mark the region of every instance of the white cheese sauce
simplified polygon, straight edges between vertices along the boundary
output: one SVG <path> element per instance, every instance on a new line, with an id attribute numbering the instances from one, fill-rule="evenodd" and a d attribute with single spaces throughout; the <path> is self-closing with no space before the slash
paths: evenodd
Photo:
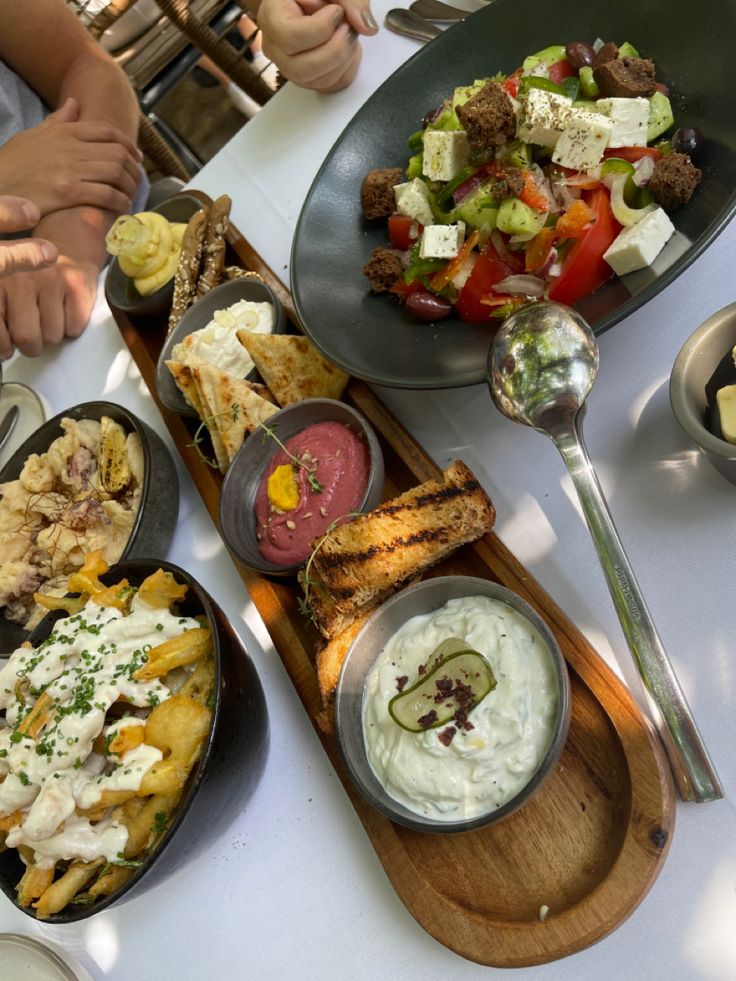
<path id="1" fill-rule="evenodd" d="M 0 671 L 0 710 L 5 709 L 5 719 L 0 721 L 0 814 L 3 818 L 19 810 L 24 812 L 20 823 L 9 832 L 5 843 L 11 848 L 25 843 L 47 862 L 74 858 L 88 861 L 101 856 L 112 862 L 124 849 L 128 830 L 108 816 L 95 822 L 76 811 L 93 808 L 105 790 L 136 791 L 149 768 L 163 758 L 160 749 L 141 743 L 120 756 L 108 752 L 107 757 L 93 752 L 93 743 L 102 732 L 108 745 L 127 726 L 145 726 L 145 720 L 132 715 L 105 725 L 107 709 L 118 700 L 145 710 L 170 697 L 170 688 L 159 680 L 137 681 L 133 676 L 153 647 L 199 625 L 195 619 L 173 615 L 168 609 L 152 608 L 134 596 L 129 614 L 90 601 L 80 613 L 58 620 L 47 640 L 36 648 L 22 647 L 15 651 Z M 47 720 L 34 739 L 17 728 L 44 692 L 52 699 Z"/>
<path id="2" fill-rule="evenodd" d="M 414 813 L 439 821 L 452 822 L 476 818 L 498 808 L 516 796 L 536 772 L 551 743 L 557 707 L 557 682 L 550 652 L 541 635 L 527 619 L 502 602 L 482 596 L 450 600 L 436 612 L 411 618 L 388 641 L 368 674 L 364 690 L 363 711 L 364 742 L 369 763 L 387 793 Z M 416 733 L 404 730 L 390 716 L 387 703 L 398 693 L 397 679 L 407 677 L 404 691 L 418 680 L 420 665 L 426 665 L 439 643 L 453 636 L 461 639 L 489 661 L 498 685 L 468 715 L 473 729 L 458 728 L 448 746 L 439 738 L 447 726 Z"/>

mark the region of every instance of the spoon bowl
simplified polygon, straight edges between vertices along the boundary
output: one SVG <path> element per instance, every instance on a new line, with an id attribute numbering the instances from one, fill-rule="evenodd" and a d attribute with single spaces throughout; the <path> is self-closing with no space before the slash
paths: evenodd
<path id="1" fill-rule="evenodd" d="M 582 426 L 587 398 L 597 375 L 599 359 L 596 339 L 582 316 L 564 305 L 548 302 L 523 307 L 504 322 L 495 339 L 488 356 L 487 377 L 493 401 L 504 416 L 548 435 L 559 449 L 574 484 L 595 545 L 622 629 L 643 683 L 655 725 L 666 749 L 679 793 L 684 800 L 703 802 L 723 797 L 722 789 L 629 563 L 584 444 Z"/>

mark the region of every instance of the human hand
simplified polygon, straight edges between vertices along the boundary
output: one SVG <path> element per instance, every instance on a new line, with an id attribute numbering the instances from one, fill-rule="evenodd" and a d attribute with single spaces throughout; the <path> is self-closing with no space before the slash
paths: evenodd
<path id="1" fill-rule="evenodd" d="M 44 239 L 17 239 L 0 241 L 0 277 L 17 272 L 44 268 L 56 261 L 58 254 L 56 246 Z M 34 203 L 25 199 L 11 196 L 0 195 L 0 235 L 18 232 L 30 229 L 36 225 L 40 219 L 40 211 Z"/>
<path id="2" fill-rule="evenodd" d="M 30 199 L 36 203 L 42 216 L 63 209 L 87 205 L 118 213 L 129 210 L 142 176 L 140 163 L 142 156 L 133 142 L 119 130 L 107 123 L 79 121 L 79 104 L 70 97 L 62 107 L 37 126 L 17 133 L 0 148 L 0 187 L 6 193 Z"/>
<path id="3" fill-rule="evenodd" d="M 354 78 L 362 55 L 358 35 L 373 35 L 379 29 L 369 9 L 369 0 L 344 0 L 340 3 L 327 3 L 323 0 L 262 0 L 258 10 L 258 24 L 261 30 L 264 55 L 275 62 L 284 77 L 305 88 L 323 92 L 337 91 L 347 86 Z"/>
<path id="4" fill-rule="evenodd" d="M 46 345 L 57 344 L 65 337 L 75 337 L 82 333 L 89 319 L 96 295 L 99 270 L 95 263 L 73 259 L 62 254 L 55 265 L 45 269 L 11 275 L 0 281 L 0 360 L 10 357 L 15 347 L 26 356 L 38 356 Z"/>

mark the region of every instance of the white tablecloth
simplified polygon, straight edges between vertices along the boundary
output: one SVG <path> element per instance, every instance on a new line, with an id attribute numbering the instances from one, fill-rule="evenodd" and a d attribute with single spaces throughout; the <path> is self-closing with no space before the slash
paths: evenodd
<path id="1" fill-rule="evenodd" d="M 622 978 L 676 981 L 732 981 L 736 976 L 736 636 L 734 625 L 736 491 L 694 450 L 671 415 L 667 391 L 670 369 L 684 340 L 705 317 L 734 300 L 733 257 L 736 247 L 736 222 L 668 290 L 600 338 L 601 368 L 586 420 L 587 441 L 632 564 L 727 792 L 726 800 L 706 805 L 678 805 L 676 829 L 667 862 L 648 896 L 619 929 L 589 950 L 543 967 L 493 973 L 493 977 L 547 981 L 617 981 Z M 143 981 L 163 976 L 186 980 L 263 977 L 280 981 L 373 981 L 377 979 L 468 981 L 492 974 L 443 948 L 419 927 L 399 901 L 314 734 L 297 696 L 187 475 L 180 466 L 183 505 L 170 557 L 202 580 L 238 628 L 263 680 L 271 716 L 272 748 L 265 776 L 252 802 L 229 831 L 174 876 L 133 901 L 70 927 L 41 926 L 0 901 L 0 931 L 27 932 L 58 944 L 97 978 Z M 381 390 L 379 394 L 440 464 L 462 456 L 481 478 L 498 510 L 497 532 L 639 697 L 638 683 L 571 485 L 551 442 L 500 417 L 483 387 L 434 393 Z M 290 243 L 302 201 L 323 157 L 351 115 L 380 82 L 417 47 L 384 31 L 366 44 L 360 74 L 348 91 L 321 97 L 289 85 L 200 172 L 192 185 L 214 195 L 227 191 L 234 199 L 233 221 L 287 284 Z M 51 411 L 101 396 L 121 402 L 169 437 L 101 298 L 84 337 L 34 361 L 15 360 L 7 376 L 28 382 L 41 392 Z M 381 0 L 372 6 L 380 21 L 390 4 Z"/>

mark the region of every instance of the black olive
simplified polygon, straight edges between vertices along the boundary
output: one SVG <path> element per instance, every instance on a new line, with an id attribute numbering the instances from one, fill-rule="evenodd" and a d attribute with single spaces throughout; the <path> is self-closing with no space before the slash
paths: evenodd
<path id="1" fill-rule="evenodd" d="M 697 156 L 702 150 L 705 143 L 705 139 L 701 131 L 696 127 L 681 127 L 674 132 L 670 141 L 673 149 L 677 152 L 688 154 L 692 157 Z"/>
<path id="2" fill-rule="evenodd" d="M 444 104 L 441 105 L 425 114 L 422 120 L 422 128 L 425 128 L 437 119 L 444 109 Z"/>
<path id="3" fill-rule="evenodd" d="M 595 52 L 591 45 L 580 41 L 575 41 L 567 44 L 565 50 L 565 56 L 572 67 L 577 71 L 586 66 L 592 66 L 595 58 Z"/>
<path id="4" fill-rule="evenodd" d="M 449 315 L 452 310 L 452 306 L 448 300 L 430 293 L 416 292 L 409 295 L 406 300 L 406 308 L 416 316 L 427 321 L 433 321 L 441 319 Z"/>

